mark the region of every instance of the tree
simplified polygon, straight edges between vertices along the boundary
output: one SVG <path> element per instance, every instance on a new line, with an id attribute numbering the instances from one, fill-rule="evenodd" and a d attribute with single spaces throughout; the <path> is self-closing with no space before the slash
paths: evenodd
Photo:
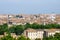
<path id="1" fill-rule="evenodd" d="M 8 24 L 6 23 L 2 25 L 4 32 L 7 32 L 8 28 Z"/>
<path id="2" fill-rule="evenodd" d="M 24 26 L 21 25 L 17 25 L 15 28 L 15 32 L 17 35 L 21 35 L 22 34 L 24 30 Z"/>
<path id="3" fill-rule="evenodd" d="M 27 23 L 23 26 L 25 26 L 25 29 L 30 28 L 31 28 L 31 24 L 29 23 Z"/>
<path id="4" fill-rule="evenodd" d="M 0 25 L 0 33 L 1 35 L 5 33 L 3 32 L 7 32 L 8 30 L 8 25 L 6 24 L 2 24 L 4 25 Z"/>
<path id="5" fill-rule="evenodd" d="M 22 25 L 17 25 L 9 28 L 10 33 L 16 33 L 16 35 L 21 35 L 25 29 L 26 28 Z"/>
<path id="6" fill-rule="evenodd" d="M 36 38 L 35 40 L 42 40 L 40 38 Z"/>
<path id="7" fill-rule="evenodd" d="M 14 38 L 10 36 L 12 35 L 7 35 L 7 36 L 2 37 L 1 40 L 17 40 Z"/>
<path id="8" fill-rule="evenodd" d="M 43 37 L 43 40 L 48 40 L 48 37 Z"/>
<path id="9" fill-rule="evenodd" d="M 60 33 L 56 33 L 54 36 L 55 39 L 60 40 Z"/>
<path id="10" fill-rule="evenodd" d="M 2 25 L 0 25 L 0 35 L 4 34 L 4 27 L 3 29 Z"/>
<path id="11" fill-rule="evenodd" d="M 28 37 L 27 40 L 30 40 Z"/>
<path id="12" fill-rule="evenodd" d="M 18 40 L 27 40 L 26 37 L 22 36 L 21 36 L 16 39 Z"/>
<path id="13" fill-rule="evenodd" d="M 40 25 L 36 23 L 33 23 L 32 26 L 33 29 L 39 29 L 40 27 Z"/>
<path id="14" fill-rule="evenodd" d="M 15 27 L 14 26 L 12 27 L 9 28 L 10 33 L 15 33 Z"/>

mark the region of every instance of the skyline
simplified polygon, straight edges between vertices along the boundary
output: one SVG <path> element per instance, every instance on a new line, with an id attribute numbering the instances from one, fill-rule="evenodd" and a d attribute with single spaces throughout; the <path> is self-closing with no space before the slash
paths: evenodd
<path id="1" fill-rule="evenodd" d="M 0 14 L 20 14 L 18 13 L 29 14 L 27 13 L 31 14 L 34 14 L 39 13 L 37 14 L 42 13 L 60 13 L 60 0 L 0 0 Z"/>

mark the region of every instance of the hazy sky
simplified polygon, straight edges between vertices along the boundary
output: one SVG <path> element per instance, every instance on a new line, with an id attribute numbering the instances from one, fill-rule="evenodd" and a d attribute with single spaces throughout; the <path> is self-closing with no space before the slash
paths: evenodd
<path id="1" fill-rule="evenodd" d="M 24 13 L 29 14 L 27 13 L 31 14 L 42 13 L 50 13 L 55 12 L 56 13 L 60 13 L 60 0 L 0 0 L 0 13 L 3 14 L 1 13 L 6 14 L 10 14 L 10 13 L 12 14 L 16 13 L 14 14 L 20 13 Z"/>

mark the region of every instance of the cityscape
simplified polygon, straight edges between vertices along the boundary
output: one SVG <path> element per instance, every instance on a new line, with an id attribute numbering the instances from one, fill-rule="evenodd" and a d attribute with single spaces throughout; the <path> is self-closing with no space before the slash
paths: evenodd
<path id="1" fill-rule="evenodd" d="M 60 38 L 60 14 L 14 14 L 16 15 L 12 14 L 1 14 L 0 17 L 0 36 L 1 40 L 23 40 L 27 39 L 25 40 L 48 40 L 46 39 L 51 40 L 49 39 L 54 40 L 60 40 L 60 39 L 57 39 Z M 8 36 L 9 34 L 11 38 L 12 37 L 11 39 L 7 38 L 8 39 L 2 37 L 10 37 Z M 55 39 L 54 37 L 58 37 L 58 38 Z M 22 38 L 23 39 L 20 38 L 21 36 Z M 57 36 L 55 36 L 55 35 L 56 35 Z M 50 39 L 50 37 L 51 37 L 51 38 Z M 24 39 L 24 38 L 25 38 L 25 39 Z"/>
<path id="2" fill-rule="evenodd" d="M 32 23 L 42 24 L 46 25 L 44 24 L 49 24 L 53 23 L 60 24 L 60 14 L 22 14 L 12 15 L 14 14 L 8 15 L 2 15 L 4 14 L 0 15 L 0 24 L 2 24 L 7 23 L 13 25 L 11 24 L 16 25 L 23 24 L 23 25 L 27 23 L 33 24 Z"/>
<path id="3" fill-rule="evenodd" d="M 0 40 L 60 40 L 60 0 L 0 0 Z"/>

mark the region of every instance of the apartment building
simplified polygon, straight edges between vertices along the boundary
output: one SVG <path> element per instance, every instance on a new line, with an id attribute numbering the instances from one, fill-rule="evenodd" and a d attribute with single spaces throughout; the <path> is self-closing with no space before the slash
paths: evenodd
<path id="1" fill-rule="evenodd" d="M 55 33 L 60 33 L 60 29 L 45 29 L 46 33 L 46 36 L 50 37 L 48 36 L 54 36 Z"/>
<path id="2" fill-rule="evenodd" d="M 53 36 L 54 36 L 55 33 L 60 33 L 60 29 L 32 29 L 28 28 L 28 29 L 24 31 L 24 36 L 28 37 L 32 40 L 36 40 L 34 39 L 39 38 L 42 40 L 44 35 L 44 37 L 48 36 L 46 37 Z"/>
<path id="3" fill-rule="evenodd" d="M 30 29 L 25 30 L 24 32 L 24 36 L 28 37 L 32 40 L 36 40 L 34 39 L 39 38 L 42 40 L 44 31 L 41 29 L 37 30 L 33 29 L 28 28 Z"/>

